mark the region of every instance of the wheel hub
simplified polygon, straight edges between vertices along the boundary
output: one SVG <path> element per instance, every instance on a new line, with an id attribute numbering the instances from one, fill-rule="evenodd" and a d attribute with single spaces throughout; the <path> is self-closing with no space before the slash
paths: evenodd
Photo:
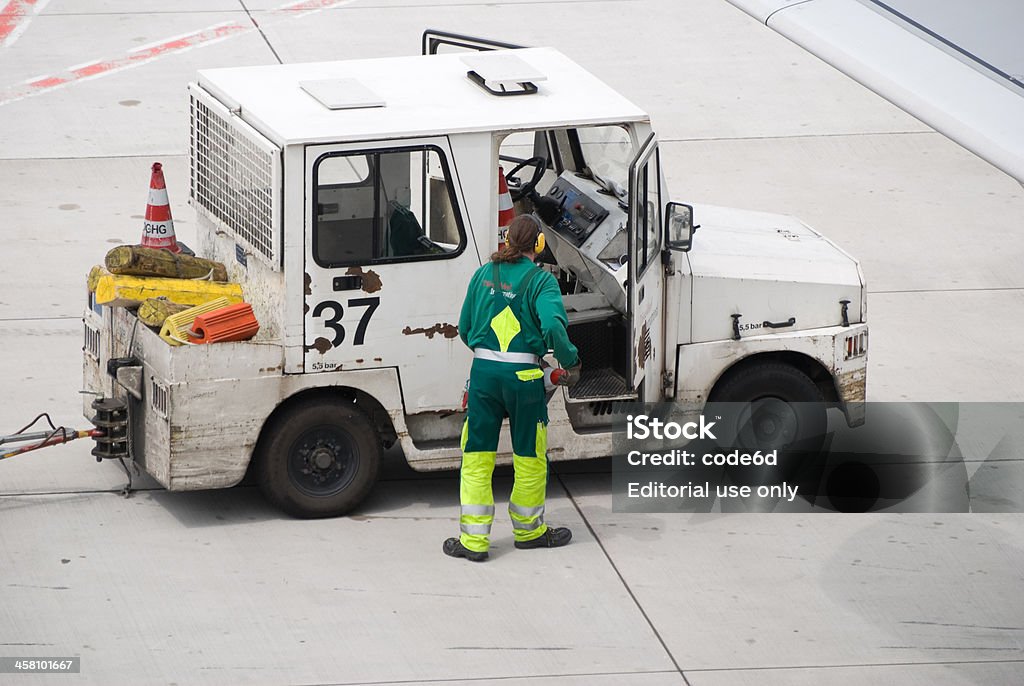
<path id="1" fill-rule="evenodd" d="M 321 446 L 316 449 L 313 453 L 310 460 L 312 466 L 317 469 L 322 470 L 327 470 L 335 463 L 335 454 L 330 450 Z"/>
<path id="2" fill-rule="evenodd" d="M 293 481 L 300 489 L 312 495 L 323 496 L 330 495 L 345 487 L 353 479 L 357 460 L 355 445 L 346 436 L 333 427 L 321 427 L 307 432 L 294 446 L 289 461 L 289 472 Z"/>

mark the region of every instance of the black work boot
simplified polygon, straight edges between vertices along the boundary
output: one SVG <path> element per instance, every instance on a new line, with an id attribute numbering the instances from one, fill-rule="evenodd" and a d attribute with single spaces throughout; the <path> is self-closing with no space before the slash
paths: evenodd
<path id="1" fill-rule="evenodd" d="M 568 544 L 572 537 L 572 533 L 570 529 L 565 527 L 554 527 L 548 526 L 544 534 L 537 538 L 526 541 L 515 541 L 514 546 L 519 549 L 545 548 L 560 547 Z"/>
<path id="2" fill-rule="evenodd" d="M 443 552 L 448 556 L 465 558 L 471 561 L 478 562 L 485 561 L 489 555 L 486 551 L 480 552 L 470 550 L 463 545 L 459 538 L 453 537 L 445 540 L 443 544 Z"/>

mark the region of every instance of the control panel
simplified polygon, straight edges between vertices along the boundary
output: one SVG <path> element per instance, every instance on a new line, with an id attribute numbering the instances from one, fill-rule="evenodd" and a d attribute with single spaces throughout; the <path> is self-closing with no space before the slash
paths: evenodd
<path id="1" fill-rule="evenodd" d="M 564 176 L 558 178 L 546 194 L 561 204 L 561 216 L 552 227 L 577 247 L 581 246 L 608 215 L 607 210 L 574 185 Z"/>

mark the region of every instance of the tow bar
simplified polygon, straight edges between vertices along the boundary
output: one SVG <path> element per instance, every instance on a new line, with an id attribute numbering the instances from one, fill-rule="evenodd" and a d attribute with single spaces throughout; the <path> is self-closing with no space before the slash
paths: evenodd
<path id="1" fill-rule="evenodd" d="M 78 430 L 54 425 L 49 413 L 40 413 L 28 424 L 13 434 L 0 436 L 0 456 L 2 460 L 43 448 L 67 443 L 80 438 L 93 438 L 95 445 L 91 452 L 98 462 L 107 459 L 119 459 L 129 477 L 129 482 L 125 489 L 126 494 L 131 490 L 131 474 L 122 458 L 129 457 L 128 432 L 128 407 L 125 400 L 112 398 L 99 398 L 93 401 L 92 408 L 97 412 L 91 421 L 95 428 Z M 41 419 L 49 426 L 48 430 L 30 431 Z M 5 450 L 5 446 L 25 443 L 29 444 L 12 449 Z"/>

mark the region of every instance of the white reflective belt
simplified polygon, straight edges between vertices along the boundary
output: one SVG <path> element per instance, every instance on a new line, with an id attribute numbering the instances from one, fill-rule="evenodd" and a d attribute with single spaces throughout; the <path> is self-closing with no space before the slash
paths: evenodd
<path id="1" fill-rule="evenodd" d="M 496 351 L 482 348 L 478 348 L 474 350 L 474 358 L 493 361 L 511 363 L 539 364 L 540 358 L 536 355 L 529 353 L 507 352 Z"/>

